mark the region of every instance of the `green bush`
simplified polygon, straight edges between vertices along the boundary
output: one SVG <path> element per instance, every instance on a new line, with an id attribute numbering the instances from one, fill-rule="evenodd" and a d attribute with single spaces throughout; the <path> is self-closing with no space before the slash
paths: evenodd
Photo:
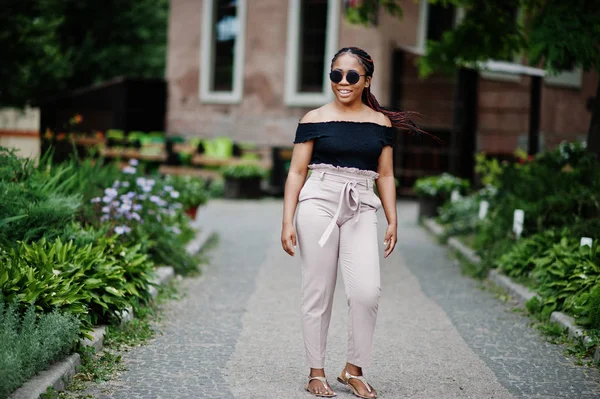
<path id="1" fill-rule="evenodd" d="M 177 202 L 181 203 L 184 209 L 195 208 L 206 203 L 210 195 L 207 186 L 207 184 L 203 179 L 190 176 L 172 176 L 170 175 L 165 177 L 165 187 L 171 187 L 180 194 Z"/>
<path id="2" fill-rule="evenodd" d="M 507 275 L 514 278 L 527 278 L 534 268 L 536 259 L 556 242 L 560 241 L 561 237 L 556 231 L 550 230 L 518 241 L 511 247 L 509 251 L 501 255 L 493 264 Z"/>
<path id="3" fill-rule="evenodd" d="M 224 178 L 239 179 L 261 178 L 265 178 L 268 174 L 268 170 L 267 170 L 259 165 L 251 163 L 242 163 L 240 164 L 230 165 L 222 168 L 221 172 Z"/>
<path id="4" fill-rule="evenodd" d="M 54 312 L 36 316 L 33 306 L 29 307 L 22 318 L 15 304 L 7 305 L 0 295 L 0 382 L 0 399 L 8 398 L 11 393 L 36 373 L 44 369 L 52 362 L 60 360 L 69 354 L 75 343 L 79 332 L 78 320 L 71 315 Z"/>
<path id="5" fill-rule="evenodd" d="M 44 236 L 48 238 L 53 238 L 59 236 L 63 226 L 72 222 L 81 205 L 80 198 L 76 196 L 68 196 L 57 194 L 51 194 L 47 195 L 36 191 L 25 183 L 11 182 L 0 182 L 0 220 L 17 216 L 21 217 L 7 223 L 0 231 L 0 242 L 4 245 L 11 245 L 19 241 L 25 241 L 29 242 L 37 240 Z"/>
<path id="6" fill-rule="evenodd" d="M 417 179 L 413 188 L 416 195 L 432 197 L 440 196 L 448 199 L 453 190 L 457 190 L 464 195 L 470 186 L 469 180 L 462 179 L 454 176 L 448 173 L 444 173 L 438 176 L 430 176 Z"/>
<path id="7" fill-rule="evenodd" d="M 535 266 L 531 273 L 537 285 L 537 290 L 543 298 L 543 311 L 547 316 L 553 311 L 558 310 L 573 314 L 579 323 L 586 326 L 591 326 L 592 322 L 590 305 L 591 305 L 590 295 L 593 289 L 600 285 L 600 252 L 596 241 L 591 248 L 587 246 L 580 247 L 578 241 L 564 237 L 559 242 L 554 244 L 534 260 Z M 594 328 L 600 328 L 597 324 Z"/>
<path id="8" fill-rule="evenodd" d="M 590 231 L 589 235 L 600 230 L 600 223 L 590 222 L 600 216 L 600 162 L 579 144 L 562 143 L 556 150 L 537 155 L 533 160 L 504 164 L 501 173 L 493 175 L 498 185 L 496 194 L 490 201 L 490 211 L 485 221 L 478 229 L 475 241 L 476 249 L 489 259 L 496 259 L 506 251 L 514 242 L 512 231 L 514 209 L 524 209 L 525 215 L 523 237 L 527 237 L 547 230 L 568 227 L 573 227 L 573 231 L 568 235 L 574 238 L 578 238 Z"/>
<path id="9" fill-rule="evenodd" d="M 82 321 L 82 332 L 90 331 L 94 324 L 109 322 L 120 312 L 129 306 L 149 299 L 149 289 L 153 276 L 153 263 L 148 260 L 148 256 L 140 251 L 141 245 L 126 246 L 117 242 L 116 237 L 106 237 L 101 242 L 78 247 L 71 242 L 63 243 L 59 238 L 50 243 L 44 239 L 31 244 L 22 243 L 8 252 L 0 253 L 0 261 L 6 265 L 0 272 L 0 290 L 8 300 L 17 302 L 23 308 L 33 303 L 38 311 L 47 312 L 58 309 L 76 316 Z"/>
<path id="10" fill-rule="evenodd" d="M 158 178 L 144 177 L 134 163 L 123 169 L 119 178 L 103 191 L 102 195 L 91 199 L 85 206 L 93 210 L 88 213 L 95 215 L 90 221 L 96 228 L 107 227 L 109 235 L 118 235 L 120 243 L 132 245 L 140 244 L 156 264 L 170 265 L 179 273 L 184 274 L 195 272 L 199 263 L 197 258 L 187 253 L 184 246 L 195 234 L 189 223 L 189 219 L 183 212 L 183 207 L 179 200 L 182 194 L 172 186 Z"/>

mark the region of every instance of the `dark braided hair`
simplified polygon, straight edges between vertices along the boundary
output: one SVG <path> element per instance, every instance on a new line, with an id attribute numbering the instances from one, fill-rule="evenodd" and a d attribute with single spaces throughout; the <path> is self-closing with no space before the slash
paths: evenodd
<path id="1" fill-rule="evenodd" d="M 394 111 L 385 109 L 380 105 L 375 97 L 371 92 L 369 87 L 365 87 L 362 93 L 362 102 L 374 110 L 382 113 L 388 117 L 394 127 L 406 130 L 412 133 L 422 133 L 427 134 L 417 126 L 415 122 L 411 118 L 411 116 L 419 115 L 413 112 L 401 111 Z M 344 47 L 335 54 L 332 60 L 330 69 L 333 69 L 333 65 L 338 58 L 344 54 L 350 54 L 356 57 L 365 70 L 365 74 L 370 77 L 373 77 L 374 67 L 374 63 L 370 55 L 360 48 L 354 47 Z"/>

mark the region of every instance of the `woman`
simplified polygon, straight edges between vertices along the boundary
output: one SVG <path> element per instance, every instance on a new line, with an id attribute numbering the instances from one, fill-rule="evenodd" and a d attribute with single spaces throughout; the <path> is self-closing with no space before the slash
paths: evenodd
<path id="1" fill-rule="evenodd" d="M 339 261 L 343 276 L 349 308 L 348 343 L 347 363 L 338 378 L 339 382 L 349 386 L 355 395 L 362 398 L 376 398 L 376 392 L 362 376 L 362 368 L 368 365 L 371 359 L 372 339 L 376 320 L 380 290 L 380 279 L 376 211 L 383 205 L 388 224 L 384 241 L 384 257 L 388 257 L 395 247 L 397 239 L 397 225 L 395 183 L 392 160 L 395 128 L 413 129 L 414 125 L 404 113 L 384 111 L 370 91 L 374 67 L 371 57 L 360 48 L 341 48 L 332 61 L 330 77 L 335 100 L 306 114 L 301 120 L 297 128 L 292 158 L 285 188 L 281 241 L 284 250 L 293 257 L 298 242 L 302 261 L 302 322 L 306 353 L 310 372 L 306 390 L 316 396 L 327 397 L 336 396 L 325 378 L 324 367 L 325 348 Z M 372 190 L 376 181 L 379 198 Z M 296 233 L 293 221 L 296 208 Z M 306 180 L 308 169 L 312 170 L 310 178 Z"/>

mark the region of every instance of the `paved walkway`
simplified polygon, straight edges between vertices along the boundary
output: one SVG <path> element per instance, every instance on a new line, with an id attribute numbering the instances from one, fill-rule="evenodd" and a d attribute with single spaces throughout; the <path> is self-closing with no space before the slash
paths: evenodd
<path id="1" fill-rule="evenodd" d="M 124 360 L 129 370 L 116 379 L 90 390 L 101 398 L 285 398 L 311 398 L 303 389 L 306 373 L 299 315 L 299 259 L 290 257 L 281 250 L 279 240 L 282 202 L 274 199 L 255 202 L 214 201 L 199 214 L 199 221 L 220 233 L 219 246 L 211 253 L 211 263 L 200 278 L 185 280 L 187 297 L 172 304 L 163 333 L 151 343 L 126 354 Z M 382 262 L 382 295 L 375 339 L 374 363 L 366 375 L 383 398 L 395 399 L 406 398 L 439 399 L 452 398 L 501 399 L 516 398 L 539 399 L 578 398 L 600 398 L 600 376 L 596 371 L 576 366 L 564 356 L 561 348 L 547 343 L 528 326 L 528 319 L 513 312 L 490 293 L 479 289 L 477 282 L 461 276 L 458 266 L 447 256 L 445 249 L 435 244 L 416 223 L 416 205 L 399 202 L 399 244 L 394 254 Z M 346 339 L 346 306 L 340 277 L 330 330 L 326 366 L 333 387 L 341 399 L 354 397 L 334 380 L 343 365 Z M 384 214 L 380 212 L 380 232 L 385 230 Z"/>

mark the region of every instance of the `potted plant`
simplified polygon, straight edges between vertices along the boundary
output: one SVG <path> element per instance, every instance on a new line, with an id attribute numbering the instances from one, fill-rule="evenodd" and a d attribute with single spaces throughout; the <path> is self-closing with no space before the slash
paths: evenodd
<path id="1" fill-rule="evenodd" d="M 173 190 L 178 193 L 177 201 L 182 204 L 184 212 L 193 220 L 195 220 L 198 207 L 204 204 L 208 201 L 209 194 L 206 183 L 202 178 L 190 176 L 174 176 L 170 175 L 165 178 L 165 186 L 168 191 Z"/>
<path id="2" fill-rule="evenodd" d="M 464 195 L 470 186 L 469 180 L 458 178 L 448 173 L 444 173 L 438 176 L 431 176 L 418 179 L 414 184 L 413 189 L 419 200 L 419 218 L 426 217 L 433 217 L 437 216 L 439 207 L 450 198 L 452 191 L 457 190 Z"/>
<path id="3" fill-rule="evenodd" d="M 267 170 L 256 163 L 241 163 L 227 166 L 222 169 L 222 174 L 224 178 L 224 192 L 223 194 L 225 198 L 260 198 L 262 194 L 261 187 L 261 183 L 267 174 Z"/>

